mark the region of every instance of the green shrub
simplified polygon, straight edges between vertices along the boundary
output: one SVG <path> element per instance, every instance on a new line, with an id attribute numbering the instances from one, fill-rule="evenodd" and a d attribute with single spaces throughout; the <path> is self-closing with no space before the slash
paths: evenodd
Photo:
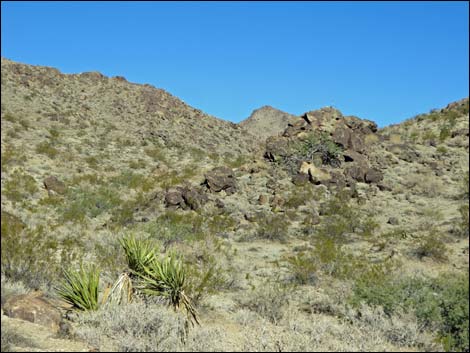
<path id="1" fill-rule="evenodd" d="M 257 237 L 273 241 L 285 241 L 288 233 L 288 228 L 289 224 L 284 215 L 280 214 L 274 214 L 272 215 L 266 214 L 261 215 L 257 221 L 258 224 Z"/>
<path id="2" fill-rule="evenodd" d="M 468 351 L 469 347 L 469 285 L 468 273 L 462 274 L 443 274 L 436 279 L 428 278 L 414 278 L 410 277 L 400 278 L 395 277 L 389 272 L 378 271 L 370 273 L 365 273 L 356 280 L 350 302 L 353 306 L 357 306 L 362 302 L 375 306 L 381 306 L 389 316 L 399 310 L 410 310 L 414 311 L 420 322 L 425 328 L 437 331 L 447 351 Z"/>
<path id="3" fill-rule="evenodd" d="M 318 265 L 316 260 L 312 258 L 311 254 L 304 252 L 298 254 L 287 259 L 289 269 L 293 276 L 293 281 L 296 283 L 301 285 L 312 284 L 316 281 L 316 273 L 318 269 Z"/>
<path id="4" fill-rule="evenodd" d="M 11 279 L 17 281 L 21 281 L 30 288 L 36 288 L 49 287 L 56 279 L 60 274 L 60 269 L 63 264 L 68 264 L 76 260 L 83 252 L 83 245 L 79 239 L 73 239 L 65 238 L 60 241 L 52 234 L 43 227 L 39 227 L 32 229 L 27 228 L 17 220 L 13 219 L 7 220 L 2 211 L 2 231 L 1 242 L 2 274 Z"/>
<path id="5" fill-rule="evenodd" d="M 156 240 L 166 248 L 171 244 L 177 242 L 189 242 L 205 238 L 206 234 L 203 229 L 203 217 L 195 213 L 184 213 L 170 210 L 161 215 L 155 220 L 143 224 L 140 228 L 144 232 L 148 233 L 150 237 Z"/>
<path id="6" fill-rule="evenodd" d="M 7 167 L 11 166 L 16 164 L 21 165 L 26 161 L 26 157 L 25 157 L 23 152 L 18 148 L 15 147 L 11 145 L 6 145 L 3 147 L 2 145 L 1 164 L 1 171 L 4 172 L 7 170 Z"/>
<path id="7" fill-rule="evenodd" d="M 100 272 L 96 266 L 84 266 L 81 263 L 79 271 L 71 269 L 63 271 L 64 278 L 57 290 L 58 295 L 68 303 L 72 305 L 75 308 L 81 310 L 98 310 L 98 292 Z"/>
<path id="8" fill-rule="evenodd" d="M 47 156 L 52 159 L 54 159 L 59 153 L 59 151 L 55 148 L 53 143 L 48 141 L 43 141 L 36 146 L 36 152 L 40 154 L 43 154 Z"/>
<path id="9" fill-rule="evenodd" d="M 10 176 L 5 182 L 3 191 L 3 195 L 7 197 L 10 201 L 18 202 L 29 198 L 33 195 L 39 191 L 36 181 L 33 177 L 27 174 L 22 170 L 16 168 Z"/>
<path id="10" fill-rule="evenodd" d="M 116 209 L 121 204 L 121 200 L 114 189 L 104 186 L 100 186 L 95 189 L 88 187 L 80 187 L 69 191 L 67 195 L 68 202 L 65 203 L 64 208 L 61 209 L 61 221 L 83 222 L 86 216 L 94 218 L 103 213 Z"/>
<path id="11" fill-rule="evenodd" d="M 309 134 L 306 139 L 299 143 L 296 147 L 298 153 L 302 159 L 314 163 L 317 156 L 320 159 L 323 165 L 330 165 L 336 167 L 338 167 L 341 163 L 342 148 L 330 139 L 332 138 L 327 134 L 314 132 Z"/>
<path id="12" fill-rule="evenodd" d="M 439 137 L 439 141 L 441 142 L 444 142 L 446 139 L 450 137 L 451 131 L 451 127 L 447 124 L 440 127 Z"/>
<path id="13" fill-rule="evenodd" d="M 14 123 L 19 119 L 12 114 L 7 112 L 3 115 L 2 120 L 8 121 Z"/>
<path id="14" fill-rule="evenodd" d="M 443 261 L 447 259 L 447 249 L 444 242 L 441 239 L 439 235 L 435 229 L 431 229 L 427 235 L 421 240 L 419 245 L 417 249 L 415 250 L 415 254 L 421 259 L 424 257 L 430 257 L 437 261 Z"/>
<path id="15" fill-rule="evenodd" d="M 462 204 L 459 208 L 459 211 L 461 215 L 461 218 L 457 233 L 462 236 L 464 237 L 468 237 L 469 235 L 469 205 L 467 200 L 467 203 Z"/>

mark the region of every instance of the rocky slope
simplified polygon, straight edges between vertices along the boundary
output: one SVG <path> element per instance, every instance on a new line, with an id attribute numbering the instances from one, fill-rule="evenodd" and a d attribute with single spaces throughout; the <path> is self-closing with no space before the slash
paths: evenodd
<path id="1" fill-rule="evenodd" d="M 207 115 L 158 88 L 130 83 L 121 77 L 107 78 L 98 73 L 65 75 L 52 68 L 25 65 L 2 59 L 1 147 L 2 151 L 2 309 L 10 318 L 1 322 L 9 334 L 4 345 L 19 350 L 33 349 L 58 350 L 70 340 L 70 349 L 133 350 L 285 350 L 440 350 L 440 336 L 411 313 L 395 312 L 386 314 L 373 306 L 349 307 L 368 269 L 382 266 L 396 278 L 437 278 L 468 273 L 468 185 L 468 110 L 468 98 L 381 130 L 374 122 L 350 116 L 328 106 L 296 117 L 267 106 L 259 109 L 238 126 Z M 61 267 L 76 266 L 80 261 L 96 263 L 102 270 L 102 289 L 127 268 L 118 239 L 130 233 L 159 242 L 161 252 L 178 251 L 191 271 L 192 289 L 202 286 L 203 292 L 194 291 L 203 324 L 182 340 L 177 334 L 181 329 L 177 315 L 157 303 L 136 302 L 131 306 L 100 310 L 96 313 L 78 315 L 53 307 L 56 284 L 61 280 Z M 42 322 L 34 305 L 45 305 L 57 320 L 54 327 L 68 326 L 66 335 L 32 327 Z M 37 287 L 47 294 L 38 302 L 36 298 L 12 311 L 11 303 Z M 34 322 L 21 325 L 22 319 Z"/>

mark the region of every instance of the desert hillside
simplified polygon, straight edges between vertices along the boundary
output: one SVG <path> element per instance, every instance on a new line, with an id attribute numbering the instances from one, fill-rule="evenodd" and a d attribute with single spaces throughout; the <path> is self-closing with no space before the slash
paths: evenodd
<path id="1" fill-rule="evenodd" d="M 270 107 L 262 107 L 238 125 L 208 115 L 154 86 L 129 83 L 122 77 L 106 77 L 99 73 L 63 74 L 53 68 L 22 64 L 1 58 L 1 147 L 2 351 L 454 351 L 469 351 L 468 314 L 469 218 L 468 214 L 469 102 L 467 98 L 380 130 L 373 121 L 345 115 L 330 106 L 295 116 Z M 85 288 L 95 270 L 100 273 L 95 290 L 66 299 L 67 275 Z"/>

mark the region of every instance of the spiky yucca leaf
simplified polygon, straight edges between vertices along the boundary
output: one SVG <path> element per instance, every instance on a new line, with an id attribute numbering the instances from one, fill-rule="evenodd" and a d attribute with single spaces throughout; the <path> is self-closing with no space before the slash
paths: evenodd
<path id="1" fill-rule="evenodd" d="M 148 266 L 156 260 L 156 254 L 158 250 L 156 244 L 149 240 L 137 239 L 132 233 L 131 235 L 118 239 L 125 252 L 126 257 L 128 265 L 132 272 L 139 273 L 143 272 L 144 267 Z"/>
<path id="2" fill-rule="evenodd" d="M 176 254 L 172 253 L 162 260 L 153 262 L 148 266 L 144 266 L 144 273 L 136 273 L 141 279 L 140 289 L 147 294 L 167 297 L 175 309 L 180 308 L 182 305 L 186 310 L 188 314 L 195 322 L 199 324 L 196 310 L 192 304 L 191 300 L 185 293 L 187 282 L 186 276 L 187 272 L 183 262 L 178 259 Z"/>
<path id="3" fill-rule="evenodd" d="M 98 291 L 100 272 L 98 268 L 94 265 L 83 266 L 81 263 L 79 271 L 76 271 L 72 269 L 67 270 L 63 270 L 64 278 L 57 290 L 58 295 L 74 307 L 81 310 L 98 310 Z"/>

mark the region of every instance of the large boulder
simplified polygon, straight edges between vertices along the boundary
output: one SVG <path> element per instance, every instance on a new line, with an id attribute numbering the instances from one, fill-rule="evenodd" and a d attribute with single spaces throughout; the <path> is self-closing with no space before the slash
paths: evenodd
<path id="1" fill-rule="evenodd" d="M 331 176 L 330 174 L 326 169 L 322 168 L 318 168 L 314 165 L 310 163 L 306 162 L 302 162 L 301 166 L 300 167 L 299 173 L 306 174 L 308 174 L 311 182 L 314 184 L 322 184 L 326 183 L 331 180 Z"/>
<path id="2" fill-rule="evenodd" d="M 201 190 L 197 188 L 191 187 L 187 187 L 183 190 L 182 194 L 185 204 L 188 207 L 193 210 L 196 210 L 202 207 L 207 203 L 208 199 L 207 195 Z"/>
<path id="3" fill-rule="evenodd" d="M 370 168 L 366 171 L 365 175 L 365 179 L 366 183 L 374 183 L 376 184 L 382 181 L 383 179 L 383 174 L 380 170 L 372 168 Z"/>
<path id="4" fill-rule="evenodd" d="M 205 183 L 211 192 L 219 192 L 223 190 L 229 195 L 235 193 L 237 189 L 236 182 L 236 178 L 231 168 L 225 167 L 216 167 L 209 172 L 205 174 L 205 179 L 206 177 Z"/>
<path id="5" fill-rule="evenodd" d="M 279 160 L 283 157 L 288 155 L 289 153 L 288 143 L 287 140 L 277 137 L 271 137 L 266 140 L 266 147 L 265 156 L 269 161 L 274 162 Z"/>
<path id="6" fill-rule="evenodd" d="M 365 147 L 364 136 L 366 136 L 361 133 L 353 130 L 345 125 L 341 124 L 333 131 L 332 138 L 334 142 L 340 145 L 345 149 L 349 149 L 358 152 L 363 152 Z"/>
<path id="7" fill-rule="evenodd" d="M 47 190 L 49 195 L 60 194 L 65 194 L 66 190 L 66 188 L 65 184 L 54 176 L 49 176 L 44 179 L 43 183 L 46 190 Z"/>
<path id="8" fill-rule="evenodd" d="M 49 328 L 55 332 L 59 332 L 61 327 L 62 317 L 60 310 L 55 307 L 44 297 L 42 292 L 38 291 L 32 293 L 13 296 L 7 299 L 3 308 L 4 312 L 7 316 L 32 322 Z"/>

